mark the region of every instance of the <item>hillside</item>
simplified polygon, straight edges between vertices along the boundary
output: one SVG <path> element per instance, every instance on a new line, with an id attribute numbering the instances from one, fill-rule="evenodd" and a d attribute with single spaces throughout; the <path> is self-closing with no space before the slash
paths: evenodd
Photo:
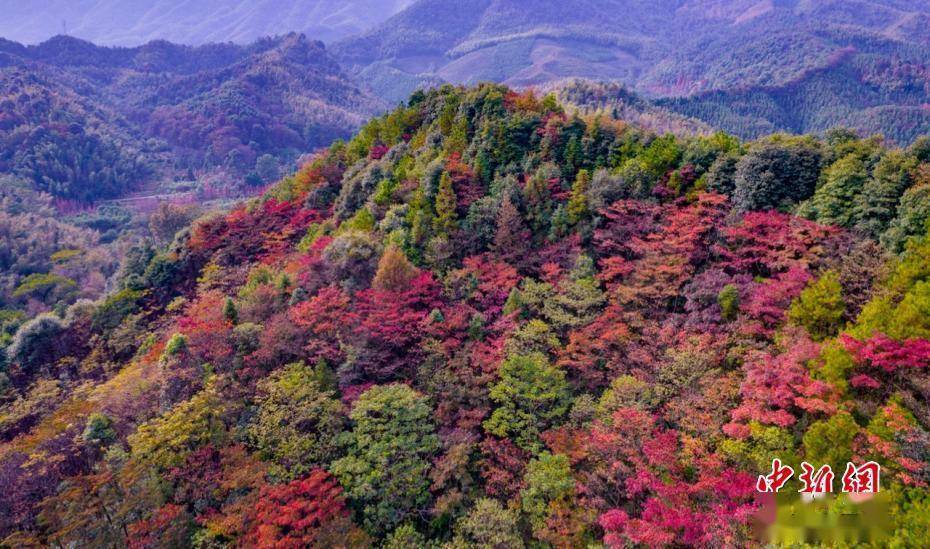
<path id="1" fill-rule="evenodd" d="M 635 93 L 625 86 L 616 82 L 598 82 L 581 79 L 566 79 L 532 87 L 536 93 L 552 93 L 568 110 L 589 116 L 600 114 L 631 123 L 638 127 L 650 130 L 660 134 L 671 133 L 678 135 L 708 135 L 714 132 L 714 126 L 702 122 L 699 118 L 681 114 L 676 110 L 683 110 L 678 105 L 666 106 L 650 101 Z M 733 133 L 739 133 L 729 128 L 724 128 Z"/>
<path id="2" fill-rule="evenodd" d="M 779 131 L 814 132 L 838 123 L 866 132 L 881 132 L 905 143 L 930 130 L 920 109 L 930 102 L 925 61 L 930 55 L 930 43 L 924 23 L 930 21 L 930 7 L 925 2 L 867 1 L 758 1 L 673 0 L 654 2 L 603 0 L 571 0 L 556 3 L 501 0 L 470 0 L 466 2 L 420 0 L 375 28 L 337 43 L 333 49 L 339 60 L 385 98 L 396 101 L 417 86 L 438 81 L 469 84 L 490 80 L 514 86 L 533 86 L 573 77 L 619 81 L 649 98 L 684 98 L 680 111 L 753 139 L 768 127 Z"/>
<path id="3" fill-rule="evenodd" d="M 137 48 L 107 48 L 62 36 L 32 47 L 0 40 L 0 234 L 0 309 L 18 318 L 62 308 L 82 298 L 97 298 L 110 287 L 125 250 L 146 238 L 164 243 L 200 212 L 255 193 L 297 167 L 301 156 L 349 136 L 383 104 L 356 86 L 319 43 L 296 34 L 242 45 L 226 44 L 192 47 L 156 41 Z"/>
<path id="4" fill-rule="evenodd" d="M 235 190 L 246 179 L 254 185 L 273 181 L 301 155 L 349 135 L 382 104 L 361 90 L 346 76 L 320 43 L 294 34 L 241 46 L 226 44 L 192 47 L 156 41 L 136 48 L 105 48 L 69 37 L 58 37 L 33 47 L 0 40 L 0 100 L 5 106 L 0 118 L 0 170 L 33 181 L 36 188 L 60 198 L 83 202 L 116 197 L 144 187 L 164 191 L 169 182 L 180 179 Z"/>
<path id="5" fill-rule="evenodd" d="M 833 66 L 811 73 L 790 84 L 778 87 L 752 87 L 742 90 L 708 92 L 685 98 L 660 100 L 659 106 L 703 120 L 715 127 L 752 138 L 762 136 L 779 130 L 800 133 L 807 131 L 820 132 L 839 126 L 852 127 L 866 135 L 881 134 L 896 142 L 907 143 L 920 136 L 930 134 L 930 105 L 927 101 L 927 91 L 930 87 L 928 67 L 921 65 L 896 63 L 856 55 Z"/>
<path id="6" fill-rule="evenodd" d="M 29 44 L 35 44 L 62 33 L 107 46 L 137 46 L 151 41 L 162 40 L 193 45 L 220 42 L 250 43 L 262 37 L 291 32 L 304 33 L 312 39 L 328 42 L 359 33 L 386 19 L 409 4 L 412 0 L 269 0 L 232 2 L 213 0 L 159 0 L 152 2 L 115 2 L 103 0 L 34 0 L 27 2 L 12 0 L 0 0 L 0 36 Z"/>
<path id="7" fill-rule="evenodd" d="M 6 316 L 0 406 L 0 535 L 8 546 L 255 547 L 514 547 L 741 546 L 833 536 L 905 548 L 922 544 L 930 517 L 930 418 L 926 406 L 930 384 L 930 238 L 927 234 L 930 145 L 924 140 L 904 149 L 834 131 L 823 139 L 783 135 L 747 143 L 722 133 L 683 137 L 658 134 L 602 114 L 570 114 L 556 99 L 489 85 L 416 92 L 403 106 L 366 124 L 348 143 L 336 143 L 254 200 L 195 221 L 171 242 L 130 250 L 113 292 L 97 303 L 85 300 L 30 320 Z M 778 511 L 756 488 L 758 475 L 770 473 L 774 457 L 801 473 L 802 461 L 834 467 L 837 491 L 847 462 L 881 464 L 881 494 L 831 495 L 802 505 L 799 475 L 786 485 Z M 827 530 L 821 517 L 834 512 L 858 517 Z"/>

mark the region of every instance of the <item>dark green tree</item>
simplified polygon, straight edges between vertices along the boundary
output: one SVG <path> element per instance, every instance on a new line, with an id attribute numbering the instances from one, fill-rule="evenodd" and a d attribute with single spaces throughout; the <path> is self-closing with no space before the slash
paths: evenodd
<path id="1" fill-rule="evenodd" d="M 889 223 L 894 219 L 901 196 L 914 183 L 913 172 L 916 168 L 916 160 L 900 151 L 889 151 L 877 162 L 871 178 L 863 185 L 861 193 L 855 198 L 856 206 L 856 224 L 874 238 L 878 238 L 888 227 Z"/>
<path id="2" fill-rule="evenodd" d="M 786 207 L 810 197 L 814 192 L 820 173 L 821 154 L 816 145 L 800 139 L 797 143 L 787 143 L 772 141 L 755 146 L 737 163 L 735 170 L 733 204 L 739 211 L 761 210 Z"/>
<path id="3" fill-rule="evenodd" d="M 526 449 L 535 451 L 542 447 L 538 436 L 568 412 L 571 400 L 564 372 L 551 364 L 542 353 L 532 353 L 527 355 L 516 355 L 506 358 L 500 368 L 500 381 L 491 388 L 490 397 L 497 405 L 490 418 L 483 423 L 489 433 L 501 437 L 512 437 L 518 445 Z"/>
<path id="4" fill-rule="evenodd" d="M 856 203 L 869 177 L 868 165 L 856 154 L 852 153 L 840 159 L 824 171 L 824 182 L 817 190 L 810 201 L 810 206 L 813 213 L 812 217 L 822 224 L 846 227 L 851 227 L 857 216 Z"/>
<path id="5" fill-rule="evenodd" d="M 346 456 L 332 463 L 331 470 L 344 487 L 348 496 L 358 511 L 364 527 L 373 534 L 381 535 L 416 517 L 416 512 L 426 507 L 430 499 L 430 460 L 440 446 L 432 420 L 432 410 L 426 398 L 402 383 L 373 387 L 362 394 L 354 404 L 350 416 L 354 428 L 344 437 Z"/>

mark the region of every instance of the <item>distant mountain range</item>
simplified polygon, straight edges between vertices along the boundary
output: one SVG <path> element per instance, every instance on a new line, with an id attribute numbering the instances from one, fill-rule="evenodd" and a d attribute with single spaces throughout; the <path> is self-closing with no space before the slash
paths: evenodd
<path id="1" fill-rule="evenodd" d="M 930 0 L 405 0 L 301 0 L 225 3 L 203 0 L 31 2 L 0 0 L 0 36 L 16 36 L 27 42 L 55 32 L 56 21 L 68 21 L 68 32 L 103 44 L 140 43 L 156 37 L 194 44 L 217 41 L 225 44 L 187 48 L 159 40 L 141 47 L 104 50 L 74 39 L 58 38 L 30 48 L 10 43 L 0 46 L 0 66 L 24 59 L 77 71 L 119 114 L 144 125 L 147 134 L 186 146 L 193 157 L 203 153 L 199 135 L 178 130 L 190 122 L 177 116 L 177 103 L 211 118 L 234 103 L 215 91 L 235 89 L 249 105 L 258 100 L 256 67 L 279 66 L 281 70 L 262 73 L 275 83 L 255 111 L 276 116 L 251 118 L 273 126 L 292 115 L 315 120 L 304 143 L 319 142 L 377 110 L 406 100 L 414 89 L 446 83 L 467 84 L 488 81 L 549 90 L 577 78 L 618 83 L 641 112 L 652 112 L 641 123 L 688 127 L 694 119 L 749 139 L 781 130 L 804 134 L 846 125 L 864 134 L 881 133 L 894 142 L 906 143 L 930 132 Z M 266 55 L 282 38 L 254 40 L 263 35 L 278 35 L 292 29 L 305 32 L 312 51 L 311 83 L 302 72 L 304 61 Z M 293 96 L 310 95 L 323 103 L 291 102 Z M 238 120 L 238 137 L 248 132 Z M 59 83 L 62 77 L 49 73 L 46 77 Z"/>
<path id="2" fill-rule="evenodd" d="M 782 129 L 797 132 L 820 131 L 841 123 L 865 132 L 881 132 L 901 142 L 930 131 L 930 71 L 930 3 L 925 0 L 567 0 L 556 2 L 537 0 L 420 0 L 367 32 L 333 45 L 337 58 L 387 100 L 397 101 L 417 86 L 442 81 L 468 84 L 487 79 L 517 86 L 532 86 L 572 77 L 619 81 L 650 98 L 673 98 L 660 104 L 748 138 Z"/>
<path id="3" fill-rule="evenodd" d="M 279 169 L 287 167 L 299 156 L 349 135 L 384 104 L 355 85 L 321 43 L 293 34 L 242 46 L 229 44 L 189 47 L 158 41 L 134 48 L 103 48 L 75 38 L 58 37 L 33 47 L 0 39 L 0 170 L 32 181 L 35 187 L 64 199 L 85 201 L 121 195 L 149 180 L 169 179 L 195 173 L 202 180 L 218 170 L 223 176 L 220 184 L 229 186 L 244 178 L 258 184 L 278 178 Z"/>
<path id="4" fill-rule="evenodd" d="M 32 45 L 59 34 L 67 34 L 103 45 L 133 46 L 159 39 L 194 45 L 216 42 L 248 43 L 265 36 L 279 35 L 294 31 L 304 33 L 312 39 L 330 42 L 368 29 L 409 5 L 411 0 L 121 0 L 0 0 L 0 36 Z"/>

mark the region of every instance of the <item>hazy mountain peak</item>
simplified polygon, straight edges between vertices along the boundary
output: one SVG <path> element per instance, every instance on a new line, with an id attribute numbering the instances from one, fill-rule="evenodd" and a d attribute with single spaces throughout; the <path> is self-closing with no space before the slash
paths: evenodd
<path id="1" fill-rule="evenodd" d="M 240 43 L 248 43 L 260 37 L 290 31 L 303 32 L 314 38 L 328 42 L 361 32 L 379 23 L 409 5 L 413 0 L 239 0 L 230 2 L 218 0 L 136 0 L 115 2 L 104 0 L 35 0 L 27 2 L 15 0 L 0 0 L 0 36 L 26 43 L 37 43 L 57 34 L 68 34 L 106 45 L 136 45 L 158 39 L 165 39 L 184 44 L 199 44 L 230 41 Z"/>
<path id="2" fill-rule="evenodd" d="M 905 142 L 930 129 L 930 121 L 921 106 L 930 102 L 930 84 L 924 64 L 930 53 L 930 3 L 920 0 L 565 0 L 557 3 L 539 0 L 420 0 L 368 32 L 335 44 L 332 50 L 338 59 L 388 101 L 400 101 L 414 88 L 439 81 L 468 84 L 491 80 L 514 86 L 532 86 L 573 78 L 622 82 L 640 94 L 654 98 L 672 97 L 704 102 L 705 94 L 724 94 L 718 103 L 693 107 L 681 102 L 671 104 L 683 112 L 748 137 L 775 130 L 820 131 L 842 123 L 866 132 L 879 131 Z M 756 93 L 747 108 L 745 98 L 730 103 L 727 93 Z M 803 87 L 803 97 L 833 97 L 832 101 L 802 101 L 796 92 Z M 734 108 L 746 111 L 735 115 Z"/>

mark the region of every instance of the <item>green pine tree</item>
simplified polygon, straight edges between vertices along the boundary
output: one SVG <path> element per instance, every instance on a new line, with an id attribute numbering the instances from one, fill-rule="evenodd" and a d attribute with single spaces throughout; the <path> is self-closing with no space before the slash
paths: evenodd
<path id="1" fill-rule="evenodd" d="M 567 212 L 569 222 L 574 225 L 580 222 L 586 218 L 589 212 L 587 193 L 591 180 L 590 173 L 586 170 L 580 170 L 577 175 L 572 187 L 570 198 L 567 205 Z"/>
<path id="2" fill-rule="evenodd" d="M 456 217 L 457 198 L 449 174 L 444 172 L 441 177 L 438 190 L 435 201 L 435 205 L 436 215 L 433 220 L 433 228 L 436 233 L 448 235 L 453 233 L 457 227 Z"/>

